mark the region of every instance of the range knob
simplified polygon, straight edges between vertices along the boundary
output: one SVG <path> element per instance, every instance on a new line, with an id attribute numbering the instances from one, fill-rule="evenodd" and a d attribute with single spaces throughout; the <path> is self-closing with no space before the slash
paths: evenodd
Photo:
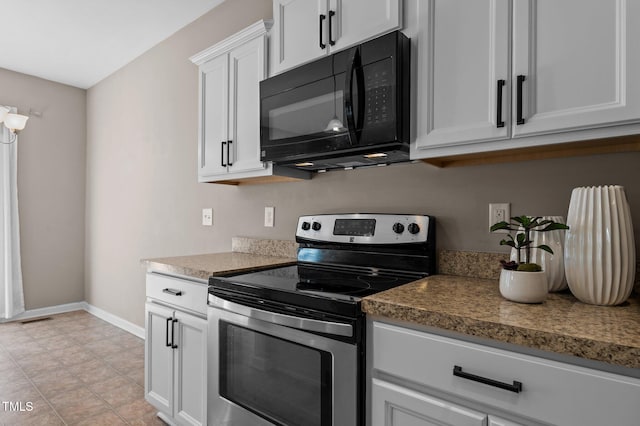
<path id="1" fill-rule="evenodd" d="M 403 233 L 405 228 L 403 224 L 398 222 L 399 223 L 395 223 L 392 228 L 395 233 L 398 234 L 399 234 Z"/>
<path id="2" fill-rule="evenodd" d="M 321 224 L 318 222 L 313 222 L 312 227 L 313 230 L 315 231 L 319 231 L 321 228 Z"/>
<path id="3" fill-rule="evenodd" d="M 409 223 L 407 230 L 408 228 L 409 233 L 413 234 L 417 234 L 420 230 L 420 229 L 419 225 L 415 223 L 411 223 L 410 225 Z"/>
<path id="4" fill-rule="evenodd" d="M 311 225 L 309 222 L 305 221 L 304 221 L 301 226 L 302 230 L 306 230 L 305 231 L 310 229 Z"/>

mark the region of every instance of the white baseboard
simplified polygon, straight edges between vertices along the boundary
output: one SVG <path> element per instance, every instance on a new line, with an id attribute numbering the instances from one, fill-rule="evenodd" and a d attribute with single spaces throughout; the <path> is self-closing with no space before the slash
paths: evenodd
<path id="1" fill-rule="evenodd" d="M 142 339 L 146 338 L 145 337 L 145 331 L 144 327 L 139 326 L 121 318 L 106 311 L 89 304 L 86 302 L 82 302 L 82 309 L 95 316 L 110 323 L 111 324 L 120 328 Z"/>
<path id="2" fill-rule="evenodd" d="M 9 320 L 0 320 L 0 323 L 18 321 L 69 312 L 83 310 L 142 339 L 145 338 L 145 329 L 104 310 L 96 307 L 85 302 L 77 302 L 67 304 L 29 310 L 13 317 Z"/>
<path id="3" fill-rule="evenodd" d="M 57 314 L 75 311 L 84 309 L 85 302 L 75 302 L 66 304 L 49 307 L 34 309 L 26 311 L 11 318 L 7 320 L 0 320 L 0 323 L 5 322 L 21 321 L 23 320 L 47 316 Z"/>

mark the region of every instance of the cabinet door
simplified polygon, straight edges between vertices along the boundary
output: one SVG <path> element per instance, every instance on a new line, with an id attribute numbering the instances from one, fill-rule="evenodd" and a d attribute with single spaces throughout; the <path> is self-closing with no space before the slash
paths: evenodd
<path id="1" fill-rule="evenodd" d="M 259 37 L 232 51 L 229 56 L 230 77 L 229 84 L 230 91 L 229 118 L 229 138 L 230 144 L 228 163 L 230 172 L 234 172 L 265 169 L 265 165 L 260 159 L 260 101 L 259 82 L 266 77 L 265 45 L 267 40 L 263 37 Z"/>
<path id="2" fill-rule="evenodd" d="M 487 426 L 487 416 L 482 413 L 390 383 L 373 378 L 372 389 L 372 426 Z"/>
<path id="3" fill-rule="evenodd" d="M 523 426 L 522 424 L 518 423 L 508 420 L 493 416 L 490 415 L 488 418 L 488 426 Z"/>
<path id="4" fill-rule="evenodd" d="M 514 16 L 513 65 L 514 69 L 513 114 L 517 115 L 518 99 L 516 76 L 525 76 L 522 85 L 522 116 L 525 123 L 520 125 L 514 122 L 513 133 L 515 137 L 566 130 L 583 129 L 601 126 L 611 123 L 621 123 L 640 119 L 640 53 L 638 42 L 640 38 L 640 2 L 624 0 L 564 0 L 551 2 L 531 0 L 514 0 Z"/>
<path id="5" fill-rule="evenodd" d="M 330 22 L 331 29 L 330 38 L 336 43 L 330 46 L 330 51 L 339 50 L 397 29 L 402 28 L 402 0 L 330 0 L 329 13 L 334 12 L 333 16 L 327 18 Z"/>
<path id="6" fill-rule="evenodd" d="M 463 144 L 478 141 L 510 138 L 509 129 L 510 93 L 508 48 L 509 44 L 509 9 L 507 0 L 461 0 L 453 2 L 446 0 L 431 0 L 428 4 L 421 7 L 427 29 L 423 39 L 419 40 L 417 58 L 420 62 L 419 72 L 427 78 L 412 79 L 417 83 L 418 103 L 418 124 L 417 149 L 443 146 Z"/>
<path id="7" fill-rule="evenodd" d="M 273 54 L 271 58 L 274 74 L 298 65 L 326 55 L 328 51 L 327 17 L 327 0 L 274 0 L 273 5 L 274 31 L 272 35 L 273 39 Z"/>
<path id="8" fill-rule="evenodd" d="M 228 90 L 229 77 L 228 72 L 229 55 L 224 54 L 209 61 L 200 66 L 200 106 L 199 153 L 198 176 L 203 177 L 227 173 L 227 161 L 228 121 L 228 105 L 229 101 Z"/>
<path id="9" fill-rule="evenodd" d="M 176 335 L 174 340 L 176 345 L 175 372 L 176 393 L 175 408 L 175 416 L 182 424 L 197 425 L 206 425 L 207 387 L 206 379 L 207 375 L 207 320 L 180 312 L 176 312 L 175 317 L 177 321 L 175 325 Z"/>
<path id="10" fill-rule="evenodd" d="M 171 321 L 173 317 L 173 310 L 150 303 L 146 303 L 145 308 L 146 315 L 145 324 L 145 399 L 159 410 L 172 416 L 173 410 L 173 349 L 166 344 L 171 341 Z"/>

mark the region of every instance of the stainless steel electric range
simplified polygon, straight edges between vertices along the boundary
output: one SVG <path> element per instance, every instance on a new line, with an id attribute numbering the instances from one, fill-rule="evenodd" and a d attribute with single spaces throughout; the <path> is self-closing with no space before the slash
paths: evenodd
<path id="1" fill-rule="evenodd" d="M 299 217 L 295 239 L 299 243 L 297 264 L 270 268 L 234 275 L 210 278 L 208 302 L 209 334 L 209 424 L 242 426 L 265 425 L 343 426 L 364 424 L 364 391 L 365 321 L 360 306 L 363 297 L 407 283 L 435 273 L 435 222 L 433 217 L 421 215 L 367 214 L 336 214 Z"/>

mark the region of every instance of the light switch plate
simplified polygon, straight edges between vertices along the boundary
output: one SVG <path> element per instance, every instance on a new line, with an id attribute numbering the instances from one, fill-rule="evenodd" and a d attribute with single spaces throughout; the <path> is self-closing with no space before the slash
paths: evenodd
<path id="1" fill-rule="evenodd" d="M 274 221 L 275 207 L 271 206 L 266 206 L 264 212 L 264 226 L 267 227 L 273 227 L 274 225 Z"/>
<path id="2" fill-rule="evenodd" d="M 202 211 L 202 225 L 205 226 L 212 226 L 213 224 L 213 209 L 211 208 L 203 208 Z"/>

